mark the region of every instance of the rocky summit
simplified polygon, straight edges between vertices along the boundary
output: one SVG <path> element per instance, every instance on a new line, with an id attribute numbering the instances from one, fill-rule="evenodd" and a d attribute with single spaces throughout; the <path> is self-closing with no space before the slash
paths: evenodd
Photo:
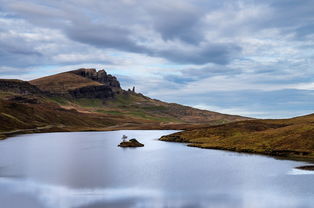
<path id="1" fill-rule="evenodd" d="M 93 68 L 83 68 L 75 70 L 66 72 L 50 76 L 45 77 L 30 81 L 30 83 L 36 86 L 44 92 L 59 95 L 77 98 L 98 98 L 102 99 L 113 98 L 117 94 L 121 94 L 123 91 L 120 86 L 120 84 L 116 77 L 109 74 L 107 74 L 105 70 L 97 70 Z"/>
<path id="2" fill-rule="evenodd" d="M 82 68 L 77 70 L 71 71 L 69 72 L 92 80 L 103 84 L 112 88 L 114 92 L 115 91 L 120 91 L 122 90 L 120 86 L 120 84 L 116 77 L 106 73 L 107 72 L 103 69 L 98 71 L 96 69 L 92 68 Z"/>

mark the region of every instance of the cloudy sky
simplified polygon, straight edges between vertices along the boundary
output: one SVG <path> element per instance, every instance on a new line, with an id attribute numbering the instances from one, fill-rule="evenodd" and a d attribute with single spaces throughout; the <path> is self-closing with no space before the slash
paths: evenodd
<path id="1" fill-rule="evenodd" d="M 118 76 L 124 89 L 135 85 L 138 91 L 148 96 L 170 102 L 174 102 L 226 113 L 263 118 L 282 118 L 314 113 L 314 0 L 206 0 L 102 0 L 0 0 L 0 78 L 17 78 L 27 80 L 64 71 L 83 67 L 104 68 L 110 73 Z"/>

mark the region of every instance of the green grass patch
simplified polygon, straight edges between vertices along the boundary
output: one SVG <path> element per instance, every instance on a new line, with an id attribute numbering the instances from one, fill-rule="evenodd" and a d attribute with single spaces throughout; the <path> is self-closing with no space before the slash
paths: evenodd
<path id="1" fill-rule="evenodd" d="M 145 112 L 139 111 L 135 111 L 133 112 L 128 112 L 128 116 L 129 115 L 137 117 L 142 118 L 153 121 L 164 122 L 173 122 L 177 120 L 172 118 L 166 117 L 162 117 L 151 115 Z"/>
<path id="2" fill-rule="evenodd" d="M 142 108 L 143 110 L 152 111 L 166 111 L 169 109 L 167 107 L 163 106 L 143 106 Z"/>
<path id="3" fill-rule="evenodd" d="M 126 106 L 132 104 L 134 101 L 134 97 L 130 95 L 116 95 L 114 99 L 109 101 L 107 101 L 107 104 L 111 105 L 120 106 Z"/>
<path id="4" fill-rule="evenodd" d="M 126 113 L 124 113 L 119 111 L 115 111 L 101 110 L 96 110 L 96 112 L 108 114 L 115 115 L 122 115 Z"/>
<path id="5" fill-rule="evenodd" d="M 50 97 L 47 99 L 58 104 L 63 105 L 67 105 L 69 102 L 69 100 L 63 97 Z"/>

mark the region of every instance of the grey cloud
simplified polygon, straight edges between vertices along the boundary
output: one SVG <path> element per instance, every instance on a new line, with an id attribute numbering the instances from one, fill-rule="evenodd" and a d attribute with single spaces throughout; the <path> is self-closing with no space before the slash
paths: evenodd
<path id="1" fill-rule="evenodd" d="M 179 74 L 175 75 L 168 75 L 164 76 L 164 79 L 179 84 L 184 85 L 190 82 L 192 82 L 204 79 L 211 77 L 220 76 L 231 76 L 238 75 L 244 72 L 240 71 L 231 67 L 218 64 L 209 64 L 211 65 L 206 65 L 198 68 L 196 67 L 189 67 L 181 70 Z"/>
<path id="2" fill-rule="evenodd" d="M 56 1 L 46 0 L 27 0 L 22 2 L 15 0 L 1 0 L 1 11 L 28 21 L 40 28 L 50 28 L 65 35 L 70 40 L 59 43 L 57 39 L 54 44 L 64 44 L 67 48 L 58 52 L 62 54 L 72 50 L 78 53 L 84 53 L 87 47 L 91 50 L 95 47 L 105 50 L 114 49 L 119 51 L 137 53 L 155 57 L 160 57 L 175 63 L 205 65 L 212 63 L 226 66 L 239 57 L 244 58 L 242 53 L 244 45 L 239 41 L 243 37 L 251 37 L 258 39 L 258 33 L 269 28 L 275 28 L 284 33 L 299 34 L 300 38 L 313 33 L 313 12 L 314 4 L 312 0 L 305 0 L 301 3 L 293 0 L 268 0 L 261 2 L 247 0 L 239 1 L 226 0 L 222 1 L 198 1 L 194 0 L 184 1 L 174 0 L 170 2 L 165 0 L 157 1 L 138 0 L 128 1 L 109 0 L 105 1 L 89 0 L 91 1 L 79 0 Z M 23 41 L 18 41 L 22 48 L 10 47 L 3 47 L 2 52 L 6 57 L 8 53 L 19 56 L 32 57 L 46 56 L 46 61 L 51 61 L 51 56 L 58 55 L 51 52 L 43 54 L 33 49 L 35 45 L 43 45 L 47 42 L 28 43 L 25 45 Z M 257 8 L 264 6 L 255 17 L 253 11 L 248 11 L 249 16 L 241 10 L 246 7 Z M 218 17 L 218 21 L 205 22 L 206 15 Z M 13 60 L 6 59 L 6 64 L 15 64 Z M 84 43 L 85 47 L 81 47 L 74 43 Z M 211 36 L 212 32 L 217 35 Z M 24 62 L 28 63 L 31 58 Z M 275 68 L 277 66 L 269 66 Z"/>
<path id="3" fill-rule="evenodd" d="M 96 3 L 100 8 L 93 7 L 93 2 L 89 4 L 83 1 L 78 1 L 72 5 L 61 2 L 59 5 L 50 1 L 44 1 L 40 3 L 36 1 L 29 1 L 30 5 L 25 2 L 12 1 L 7 8 L 36 25 L 57 29 L 67 35 L 70 39 L 96 47 L 105 49 L 110 48 L 122 51 L 138 53 L 167 59 L 172 62 L 201 64 L 208 63 L 227 64 L 234 58 L 234 54 L 239 53 L 242 49 L 235 43 L 222 43 L 216 44 L 215 41 L 208 42 L 205 38 L 204 34 L 205 30 L 201 21 L 207 11 L 197 6 L 194 1 L 191 1 L 192 8 L 182 2 L 176 2 L 168 5 L 158 6 L 154 2 L 140 1 L 136 4 L 137 8 L 133 5 L 126 4 L 120 1 L 108 1 L 107 5 L 104 3 Z M 162 37 L 165 45 L 170 41 L 169 47 L 161 47 L 157 45 L 152 46 L 150 43 L 158 39 L 158 33 Z M 145 37 L 145 45 L 141 44 L 144 35 L 140 33 L 144 30 L 154 33 L 154 37 Z M 180 50 L 184 44 L 195 48 L 192 50 Z M 117 9 L 120 13 L 113 11 L 113 8 Z"/>
<path id="4" fill-rule="evenodd" d="M 10 1 L 7 5 L 8 11 L 15 13 L 15 15 L 23 18 L 27 19 L 34 24 L 50 28 L 53 27 L 59 27 L 66 23 L 68 17 L 71 17 L 66 13 L 67 12 L 62 10 L 62 7 L 61 8 L 51 7 L 52 6 L 42 4 L 44 1 L 41 3 L 36 2 L 38 1 Z M 63 4 L 58 5 L 62 6 Z"/>
<path id="5" fill-rule="evenodd" d="M 175 62 L 189 64 L 189 63 L 200 64 L 200 65 L 208 63 L 222 64 L 223 65 L 227 64 L 234 58 L 241 53 L 241 48 L 238 46 L 234 44 L 213 44 L 209 43 L 202 47 L 200 47 L 194 50 L 168 50 L 157 52 L 157 54 L 159 54 L 164 57 L 166 57 L 170 60 L 174 61 Z"/>
<path id="6" fill-rule="evenodd" d="M 205 13 L 204 11 L 191 5 L 187 5 L 183 8 L 179 9 L 163 6 L 164 7 L 158 7 L 153 10 L 153 16 L 152 20 L 155 30 L 159 32 L 165 41 L 179 39 L 185 42 L 192 44 L 197 44 L 201 42 L 204 38 L 203 29 L 201 24 L 201 20 Z"/>
<path id="7" fill-rule="evenodd" d="M 0 40 L 0 49 L 2 53 L 3 54 L 7 53 L 8 54 L 27 55 L 34 55 L 41 56 L 42 54 L 35 50 L 22 39 L 20 38 L 16 38 L 14 39 L 8 39 Z"/>
<path id="8" fill-rule="evenodd" d="M 196 46 L 190 46 L 184 49 L 176 47 L 167 48 L 167 49 L 152 48 L 148 45 L 140 45 L 132 36 L 132 31 L 127 28 L 113 26 L 109 26 L 102 24 L 96 24 L 91 23 L 83 25 L 79 24 L 83 27 L 70 27 L 66 29 L 66 34 L 73 40 L 92 45 L 99 48 L 110 48 L 125 51 L 146 54 L 150 56 L 162 57 L 176 63 L 186 63 L 203 64 L 207 63 L 226 64 L 235 57 L 240 54 L 242 48 L 233 43 L 220 44 L 212 43 L 203 43 Z"/>
<path id="9" fill-rule="evenodd" d="M 314 0 L 304 0 L 300 1 L 290 0 L 279 0 L 275 1 L 271 0 L 267 0 L 267 2 L 273 10 L 273 15 L 269 19 L 269 26 L 276 28 L 282 28 L 282 33 L 287 33 L 296 34 L 295 39 L 304 39 L 306 35 L 314 33 L 313 26 L 314 16 L 313 18 L 314 10 Z"/>
<path id="10" fill-rule="evenodd" d="M 139 46 L 136 42 L 132 41 L 130 31 L 124 28 L 120 27 L 109 27 L 105 25 L 94 25 L 84 25 L 84 27 L 71 27 L 66 30 L 67 35 L 72 39 L 79 42 L 89 44 L 99 48 L 111 48 L 131 52 L 136 52 L 141 53 L 147 50 L 143 47 Z"/>
<path id="11" fill-rule="evenodd" d="M 42 54 L 34 49 L 32 44 L 29 43 L 19 37 L 2 37 L 0 40 L 0 60 L 1 66 L 14 66 L 12 67 L 21 66 L 25 66 L 36 65 L 42 57 Z M 4 33 L 0 31 L 0 36 Z"/>

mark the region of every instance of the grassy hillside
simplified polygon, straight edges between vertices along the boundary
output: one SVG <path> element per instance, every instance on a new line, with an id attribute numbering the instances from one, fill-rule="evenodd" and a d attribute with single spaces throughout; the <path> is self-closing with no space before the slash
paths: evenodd
<path id="1" fill-rule="evenodd" d="M 131 129 L 184 129 L 203 126 L 207 126 L 219 122 L 227 122 L 224 120 L 213 120 L 209 119 L 207 124 L 206 122 L 201 123 L 183 120 L 169 113 L 169 109 L 165 103 L 153 100 L 138 94 L 126 94 L 120 95 L 113 99 L 108 100 L 80 98 L 80 99 L 58 96 L 49 96 L 41 95 L 23 94 L 12 92 L 0 92 L 0 139 L 12 134 L 19 133 L 43 132 L 56 131 L 71 131 L 94 130 Z"/>
<path id="2" fill-rule="evenodd" d="M 83 87 L 94 85 L 94 86 L 101 85 L 101 83 L 88 79 L 85 78 L 72 73 L 70 73 L 64 72 L 66 73 L 62 73 L 45 77 L 37 79 L 30 81 L 31 84 L 36 86 L 40 89 L 44 91 L 48 91 L 52 93 L 64 93 L 70 90 Z"/>
<path id="3" fill-rule="evenodd" d="M 254 120 L 242 121 L 209 127 L 185 131 L 162 137 L 161 140 L 165 141 L 182 142 L 189 143 L 189 146 L 213 149 L 221 149 L 241 152 L 256 153 L 297 158 L 314 159 L 314 114 L 306 116 L 298 117 L 290 119 L 266 120 Z"/>
<path id="4" fill-rule="evenodd" d="M 76 100 L 73 102 L 61 97 L 50 98 L 34 96 L 22 96 L 17 94 L 7 93 L 0 93 L 0 139 L 3 139 L 11 135 L 23 133 L 43 132 L 66 131 L 85 131 L 90 130 L 94 131 L 105 130 L 128 129 L 185 129 L 188 127 L 201 126 L 197 124 L 188 125 L 183 123 L 172 123 L 168 122 L 164 123 L 160 122 L 163 118 L 139 114 L 135 112 L 129 111 L 124 112 L 118 111 L 111 111 L 98 100 Z M 66 105 L 64 106 L 57 103 L 62 103 Z"/>
<path id="5" fill-rule="evenodd" d="M 108 115 L 123 115 L 127 117 L 144 119 L 150 121 L 158 122 L 187 123 L 195 123 L 218 124 L 247 119 L 243 117 L 223 114 L 193 108 L 176 104 L 167 103 L 149 98 L 140 94 L 134 93 L 124 93 L 122 94 L 116 95 L 114 99 L 109 99 L 105 100 L 99 99 L 90 99 L 84 98 L 76 99 L 57 97 L 51 97 L 50 100 L 55 102 L 65 109 L 74 109 L 80 112 L 100 113 Z"/>
<path id="6" fill-rule="evenodd" d="M 72 71 L 66 72 L 33 80 L 29 82 L 14 80 L 0 80 L 0 138 L 13 132 L 31 131 L 70 131 L 93 130 L 116 129 L 183 129 L 228 123 L 228 122 L 243 120 L 249 119 L 244 117 L 224 114 L 192 108 L 187 106 L 164 102 L 150 98 L 138 93 L 121 89 L 120 84 L 116 77 L 108 74 L 103 70 L 97 71 L 94 69 L 80 69 Z"/>

